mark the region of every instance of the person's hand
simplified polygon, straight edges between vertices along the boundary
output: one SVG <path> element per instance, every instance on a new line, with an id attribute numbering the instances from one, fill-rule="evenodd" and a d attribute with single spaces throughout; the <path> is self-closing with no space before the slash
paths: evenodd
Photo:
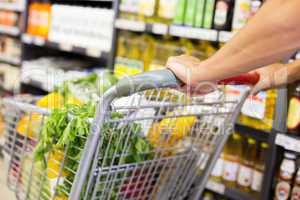
<path id="1" fill-rule="evenodd" d="M 269 65 L 253 71 L 249 73 L 258 73 L 260 77 L 260 78 L 259 82 L 255 85 L 252 91 L 253 94 L 255 94 L 261 91 L 267 90 L 275 87 L 279 85 L 280 83 L 278 82 L 287 82 L 285 81 L 280 81 L 287 78 L 287 75 L 285 69 L 286 69 L 284 64 L 277 63 L 275 64 Z"/>
<path id="2" fill-rule="evenodd" d="M 166 67 L 172 71 L 176 76 L 179 79 L 184 83 L 184 86 L 180 89 L 183 91 L 192 95 L 206 94 L 215 90 L 216 88 L 216 84 L 212 82 L 201 82 L 198 78 L 197 74 L 199 73 L 199 66 L 201 62 L 200 60 L 194 57 L 187 55 L 179 55 L 181 56 L 171 57 L 169 58 L 166 64 Z"/>

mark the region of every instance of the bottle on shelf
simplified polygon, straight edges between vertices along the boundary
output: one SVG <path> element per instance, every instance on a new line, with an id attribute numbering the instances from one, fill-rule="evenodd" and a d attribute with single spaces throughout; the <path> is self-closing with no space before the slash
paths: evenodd
<path id="1" fill-rule="evenodd" d="M 250 192 L 253 175 L 254 164 L 256 160 L 257 145 L 255 140 L 251 138 L 248 138 L 247 141 L 246 145 L 246 149 L 243 150 L 242 157 L 238 174 L 237 181 L 238 186 L 242 192 Z"/>
<path id="2" fill-rule="evenodd" d="M 223 155 L 221 155 L 219 159 L 217 161 L 212 171 L 211 176 L 211 180 L 215 181 L 216 182 L 221 182 L 222 180 L 222 175 L 224 164 Z"/>
<path id="3" fill-rule="evenodd" d="M 250 15 L 251 0 L 236 0 L 235 3 L 233 17 L 232 23 L 232 27 L 233 31 L 237 31 L 244 27 L 247 22 L 248 19 Z"/>
<path id="4" fill-rule="evenodd" d="M 185 13 L 187 5 L 187 0 L 179 0 L 177 1 L 177 5 L 176 7 L 174 19 L 173 23 L 177 25 L 183 25 L 184 21 Z"/>
<path id="5" fill-rule="evenodd" d="M 231 0 L 217 0 L 216 2 L 214 19 L 213 24 L 214 29 L 221 30 L 228 30 L 228 32 L 231 28 L 232 12 L 233 3 L 235 3 Z"/>
<path id="6" fill-rule="evenodd" d="M 201 28 L 203 27 L 204 13 L 205 4 L 205 0 L 198 0 L 197 3 L 196 12 L 194 26 L 197 28 Z"/>
<path id="7" fill-rule="evenodd" d="M 287 123 L 288 132 L 294 135 L 299 135 L 300 133 L 300 83 L 298 83 L 295 88 L 293 93 L 290 99 L 288 112 Z"/>
<path id="8" fill-rule="evenodd" d="M 259 0 L 252 0 L 251 3 L 250 12 L 249 19 L 255 15 L 261 6 L 262 4 L 263 3 Z"/>
<path id="9" fill-rule="evenodd" d="M 128 19 L 132 20 L 136 20 L 139 8 L 139 0 L 122 0 L 120 4 L 120 18 Z"/>
<path id="10" fill-rule="evenodd" d="M 193 25 L 194 27 L 195 22 L 195 18 L 197 10 L 197 0 L 189 0 L 187 4 L 187 5 L 185 13 L 184 21 L 184 25 L 192 27 Z"/>
<path id="11" fill-rule="evenodd" d="M 223 174 L 222 177 L 224 184 L 228 187 L 234 187 L 236 186 L 237 176 L 240 164 L 240 161 L 242 153 L 242 140 L 241 136 L 237 133 L 233 133 L 228 140 L 224 148 L 223 156 L 224 160 Z"/>
<path id="12" fill-rule="evenodd" d="M 260 145 L 259 152 L 255 159 L 257 159 L 254 165 L 253 176 L 251 186 L 251 190 L 257 198 L 258 197 L 259 197 L 261 191 L 263 179 L 263 175 L 265 170 L 265 163 L 269 146 L 267 143 L 263 142 Z"/>
<path id="13" fill-rule="evenodd" d="M 296 176 L 294 182 L 294 184 L 291 195 L 291 200 L 300 200 L 300 166 L 298 166 L 298 168 Z"/>
<path id="14" fill-rule="evenodd" d="M 293 177 L 296 170 L 296 165 L 295 161 L 296 159 L 296 155 L 292 153 L 288 152 L 285 152 L 283 161 L 282 161 L 280 166 L 279 175 L 275 189 L 275 200 L 288 200 L 290 196 L 291 190 L 291 186 Z"/>
<path id="15" fill-rule="evenodd" d="M 214 15 L 215 0 L 206 0 L 205 6 L 204 17 L 203 24 L 203 28 L 210 29 L 212 28 Z"/>
<path id="16" fill-rule="evenodd" d="M 148 22 L 155 22 L 157 15 L 158 8 L 158 4 L 159 0 L 139 0 L 138 15 L 139 20 L 140 20 Z"/>
<path id="17" fill-rule="evenodd" d="M 173 21 L 177 4 L 177 0 L 161 0 L 159 1 L 158 16 L 161 22 L 169 24 Z"/>

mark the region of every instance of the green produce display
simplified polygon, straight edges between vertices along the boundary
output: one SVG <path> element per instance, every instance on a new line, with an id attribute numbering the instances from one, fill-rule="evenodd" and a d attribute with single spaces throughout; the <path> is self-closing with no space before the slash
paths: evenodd
<path id="1" fill-rule="evenodd" d="M 51 113 L 47 118 L 41 130 L 39 141 L 34 151 L 34 162 L 43 164 L 45 169 L 54 168 L 58 172 L 57 166 L 49 166 L 54 164 L 49 159 L 49 155 L 57 154 L 53 158 L 58 162 L 64 162 L 64 167 L 62 170 L 64 176 L 61 182 L 52 194 L 65 197 L 69 194 L 77 171 L 86 140 L 90 132 L 91 122 L 95 115 L 95 102 L 91 100 L 84 104 L 68 104 L 62 107 L 53 109 Z M 99 151 L 100 153 L 98 158 L 98 165 L 102 167 L 132 163 L 136 163 L 151 159 L 153 158 L 153 148 L 142 133 L 142 128 L 140 124 L 132 122 L 125 123 L 111 122 L 106 122 L 101 131 L 101 143 Z M 81 87 L 88 88 L 94 91 L 105 91 L 116 82 L 116 78 L 111 75 L 107 75 L 105 80 L 99 80 L 98 74 L 92 74 L 82 79 L 68 82 L 58 89 L 64 96 L 73 95 L 70 89 L 73 84 Z M 110 118 L 116 120 L 121 119 L 125 116 L 117 112 L 112 112 Z M 117 156 L 123 154 L 125 156 Z M 96 84 L 99 83 L 100 87 Z"/>

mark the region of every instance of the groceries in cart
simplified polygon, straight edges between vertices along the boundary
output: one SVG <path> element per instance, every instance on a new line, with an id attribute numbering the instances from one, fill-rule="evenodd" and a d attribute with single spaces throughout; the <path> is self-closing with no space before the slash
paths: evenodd
<path id="1" fill-rule="evenodd" d="M 190 97 L 172 89 L 160 89 L 173 86 L 178 83 L 171 71 L 163 70 L 162 71 L 139 75 L 131 79 L 118 81 L 113 75 L 107 74 L 99 77 L 93 74 L 81 79 L 66 82 L 54 92 L 31 103 L 19 101 L 12 99 L 5 99 L 3 105 L 6 122 L 6 151 L 9 156 L 8 185 L 15 190 L 19 199 L 107 199 L 111 200 L 120 199 L 182 199 L 191 194 L 191 188 L 197 188 L 200 193 L 195 196 L 201 195 L 211 170 L 232 130 L 232 124 L 236 117 L 240 108 L 239 101 L 228 100 L 222 89 L 206 96 Z M 153 88 L 153 83 L 157 83 L 157 88 Z M 86 94 L 86 98 L 82 98 L 82 94 Z"/>

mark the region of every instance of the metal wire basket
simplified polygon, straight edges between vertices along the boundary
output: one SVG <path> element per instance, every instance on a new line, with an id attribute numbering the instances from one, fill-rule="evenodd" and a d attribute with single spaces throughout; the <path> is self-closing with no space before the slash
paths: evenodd
<path id="1" fill-rule="evenodd" d="M 247 91 L 239 101 L 232 101 L 227 98 L 223 90 L 218 90 L 211 94 L 199 97 L 188 97 L 172 90 L 162 89 L 178 86 L 179 82 L 173 74 L 168 69 L 157 72 L 152 72 L 121 80 L 118 84 L 103 95 L 97 108 L 95 117 L 89 120 L 90 126 L 90 131 L 88 135 L 77 134 L 76 138 L 80 141 L 76 147 L 67 145 L 62 149 L 53 149 L 46 156 L 46 167 L 34 159 L 32 153 L 40 138 L 40 133 L 47 120 L 50 111 L 30 104 L 11 99 L 7 99 L 3 102 L 6 125 L 6 142 L 5 149 L 10 158 L 7 180 L 10 188 L 15 189 L 18 199 L 99 199 L 103 200 L 128 199 L 144 200 L 149 199 L 183 199 L 187 197 L 191 199 L 199 199 L 215 163 L 220 154 L 227 139 L 232 130 L 233 124 L 248 93 Z M 74 162 L 76 167 L 72 169 L 67 167 L 66 162 Z M 69 156 L 68 151 L 76 151 L 76 158 Z M 69 190 L 65 189 L 62 185 L 68 185 Z M 23 120 L 23 127 L 19 124 Z"/>

